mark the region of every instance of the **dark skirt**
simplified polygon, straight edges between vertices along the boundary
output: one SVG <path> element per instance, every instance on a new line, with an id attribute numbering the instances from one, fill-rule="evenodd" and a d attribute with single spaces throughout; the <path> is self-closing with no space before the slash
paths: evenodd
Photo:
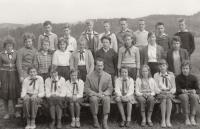
<path id="1" fill-rule="evenodd" d="M 43 79 L 45 84 L 45 80 L 50 77 L 49 73 L 41 73 L 37 75 L 41 76 Z"/>
<path id="2" fill-rule="evenodd" d="M 158 66 L 157 62 L 148 62 L 148 66 L 150 67 L 151 74 L 153 78 L 154 76 L 154 74 L 158 72 Z"/>
<path id="3" fill-rule="evenodd" d="M 87 71 L 86 66 L 78 66 L 78 69 L 80 73 L 79 74 L 79 79 L 83 80 L 85 83 L 86 79 Z"/>
<path id="4" fill-rule="evenodd" d="M 135 82 L 137 73 L 137 68 L 129 68 L 129 74 L 128 72 L 130 78 L 131 77 Z"/>
<path id="5" fill-rule="evenodd" d="M 63 76 L 61 77 L 65 78 L 66 81 L 70 79 L 70 71 L 69 66 L 58 66 L 58 75 Z"/>
<path id="6" fill-rule="evenodd" d="M 65 97 L 50 97 L 52 98 L 47 98 L 46 102 L 47 100 L 47 104 L 49 107 L 52 106 L 60 105 L 62 108 L 66 108 L 67 107 L 68 99 Z"/>
<path id="7" fill-rule="evenodd" d="M 69 103 L 78 103 L 82 105 L 83 105 L 84 99 L 83 98 L 79 98 L 75 101 L 71 98 L 69 98 Z"/>
<path id="8" fill-rule="evenodd" d="M 18 72 L 16 71 L 7 71 L 1 70 L 0 79 L 1 83 L 0 94 L 0 98 L 4 100 L 18 100 L 16 99 L 20 98 L 21 89 L 21 85 L 19 81 L 19 79 Z"/>
<path id="9" fill-rule="evenodd" d="M 156 101 L 161 103 L 163 100 L 164 99 L 168 99 L 168 98 L 172 100 L 174 102 L 176 102 L 175 95 L 173 94 L 159 94 L 157 95 L 156 96 L 157 101 L 156 99 Z"/>

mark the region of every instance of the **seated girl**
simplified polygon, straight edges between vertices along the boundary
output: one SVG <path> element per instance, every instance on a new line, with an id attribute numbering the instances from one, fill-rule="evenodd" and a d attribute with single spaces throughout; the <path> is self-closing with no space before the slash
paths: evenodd
<path id="1" fill-rule="evenodd" d="M 178 97 L 181 102 L 181 107 L 185 116 L 185 124 L 188 125 L 196 125 L 195 116 L 197 112 L 199 99 L 200 90 L 198 80 L 196 76 L 190 73 L 191 68 L 191 64 L 190 61 L 184 60 L 181 65 L 181 69 L 182 73 L 176 77 L 176 85 Z M 190 118 L 189 120 L 189 116 L 190 114 Z M 190 104 L 190 109 L 189 107 Z"/>
<path id="2" fill-rule="evenodd" d="M 135 99 L 133 94 L 134 92 L 134 80 L 128 76 L 129 68 L 125 66 L 122 66 L 120 70 L 120 73 L 121 77 L 117 78 L 115 84 L 115 92 L 116 96 L 115 100 L 117 103 L 120 113 L 122 117 L 122 120 L 120 124 L 120 127 L 125 127 L 123 126 L 129 127 L 130 125 L 132 109 L 132 103 L 133 105 L 135 103 Z M 127 119 L 126 119 L 124 111 L 123 102 L 126 102 L 127 104 Z"/>
<path id="3" fill-rule="evenodd" d="M 57 66 L 53 65 L 52 64 L 49 68 L 50 77 L 45 80 L 45 86 L 47 102 L 50 109 L 50 113 L 52 121 L 50 125 L 49 124 L 50 129 L 54 128 L 56 119 L 57 117 L 57 128 L 62 128 L 61 120 L 62 114 L 62 108 L 66 108 L 67 106 L 67 100 L 65 99 L 66 93 L 65 79 L 63 77 L 59 76 L 58 75 L 58 71 Z"/>
<path id="4" fill-rule="evenodd" d="M 27 127 L 26 125 L 25 129 L 32 129 L 36 128 L 35 122 L 36 114 L 37 116 L 38 105 L 42 103 L 43 102 L 42 98 L 43 98 L 45 93 L 44 92 L 44 82 L 42 77 L 37 75 L 37 72 L 35 68 L 31 66 L 32 67 L 29 67 L 27 71 L 28 77 L 24 79 L 22 86 L 21 98 L 23 99 L 23 113 L 25 116 L 27 120 Z"/>
<path id="5" fill-rule="evenodd" d="M 158 62 L 159 70 L 161 72 L 157 72 L 154 76 L 154 79 L 158 86 L 157 91 L 156 89 L 157 99 L 162 103 L 160 104 L 161 110 L 161 114 L 162 118 L 161 127 L 171 127 L 170 119 L 172 107 L 172 100 L 173 102 L 175 97 L 174 95 L 176 91 L 175 78 L 174 74 L 173 73 L 168 71 L 168 65 L 166 61 L 167 60 L 162 59 Z M 166 119 L 165 117 L 166 114 Z"/>
<path id="6" fill-rule="evenodd" d="M 157 87 L 157 85 L 153 78 L 151 76 L 150 70 L 149 66 L 145 65 L 143 65 L 140 70 L 140 78 L 137 78 L 136 82 L 136 86 L 135 91 L 136 89 L 136 95 L 139 107 L 141 112 L 142 120 L 141 126 L 144 127 L 146 126 L 146 118 L 145 109 L 146 111 L 145 105 L 146 105 L 148 113 L 147 114 L 147 122 L 150 127 L 153 127 L 153 122 L 152 124 L 151 118 L 154 106 L 155 100 L 154 98 L 155 94 L 155 90 Z"/>
<path id="7" fill-rule="evenodd" d="M 71 69 L 73 70 L 70 70 L 70 77 L 71 79 L 66 81 L 67 91 L 68 91 L 67 96 L 69 99 L 69 103 L 70 103 L 69 107 L 72 119 L 71 125 L 70 125 L 72 128 L 77 127 L 75 128 L 80 128 L 80 113 L 81 107 L 80 105 L 83 101 L 84 82 L 80 79 L 78 79 L 79 73 L 79 71 L 75 69 Z M 76 113 L 76 118 L 75 116 Z"/>

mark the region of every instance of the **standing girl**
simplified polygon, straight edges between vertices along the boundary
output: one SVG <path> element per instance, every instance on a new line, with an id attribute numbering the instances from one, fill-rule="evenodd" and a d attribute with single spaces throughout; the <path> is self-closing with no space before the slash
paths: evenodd
<path id="1" fill-rule="evenodd" d="M 17 68 L 16 64 L 17 56 L 17 52 L 18 51 L 14 50 L 15 44 L 15 39 L 10 36 L 8 36 L 3 42 L 3 46 L 5 50 L 0 53 L 0 66 L 1 70 L 0 75 L 0 81 L 1 85 L 0 90 L 0 98 L 3 99 L 3 103 L 5 108 L 6 115 L 5 113 L 4 119 L 9 119 L 10 114 L 9 116 L 8 100 L 12 100 L 13 101 L 13 105 L 14 113 L 15 117 L 20 117 L 19 113 L 16 110 L 15 106 L 17 103 L 17 99 L 20 98 L 21 87 L 18 76 Z"/>
<path id="2" fill-rule="evenodd" d="M 156 92 L 158 95 L 157 94 L 157 99 L 162 103 L 160 104 L 161 110 L 161 114 L 162 118 L 161 123 L 161 127 L 171 127 L 170 119 L 172 107 L 172 101 L 173 101 L 175 97 L 174 95 L 176 91 L 175 78 L 173 73 L 168 71 L 167 68 L 168 68 L 168 64 L 167 64 L 166 60 L 163 59 L 159 61 L 158 64 L 160 72 L 158 72 L 154 75 L 154 79 L 158 86 L 158 90 L 157 88 Z M 166 114 L 166 119 L 165 117 Z"/>
<path id="3" fill-rule="evenodd" d="M 129 69 L 130 70 L 129 75 L 132 79 L 136 80 L 136 77 L 139 77 L 140 60 L 140 56 L 139 49 L 136 47 L 132 45 L 132 40 L 133 42 L 132 36 L 129 34 L 125 34 L 123 37 L 123 39 L 125 43 L 125 45 L 119 49 L 118 64 L 118 70 L 120 70 L 122 65 L 127 66 Z M 120 76 L 120 73 L 119 74 Z"/>
<path id="4" fill-rule="evenodd" d="M 58 42 L 58 48 L 55 52 L 52 59 L 52 64 L 58 66 L 58 75 L 59 75 L 65 78 L 65 80 L 68 80 L 70 78 L 69 75 L 69 60 L 71 56 L 71 52 L 70 52 L 66 49 L 68 45 L 68 43 L 66 39 L 64 38 L 60 38 Z"/>

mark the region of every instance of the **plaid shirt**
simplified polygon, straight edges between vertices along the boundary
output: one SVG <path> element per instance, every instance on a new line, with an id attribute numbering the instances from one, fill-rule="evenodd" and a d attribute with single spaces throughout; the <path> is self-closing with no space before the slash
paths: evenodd
<path id="1" fill-rule="evenodd" d="M 37 52 L 35 57 L 34 60 L 34 65 L 37 70 L 37 71 L 39 74 L 42 73 L 48 73 L 48 69 L 49 67 L 52 63 L 52 55 L 48 53 L 46 56 L 42 51 L 38 52 Z"/>

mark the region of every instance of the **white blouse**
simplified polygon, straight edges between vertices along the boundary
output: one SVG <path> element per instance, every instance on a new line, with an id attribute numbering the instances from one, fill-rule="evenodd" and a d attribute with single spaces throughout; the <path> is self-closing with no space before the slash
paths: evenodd
<path id="1" fill-rule="evenodd" d="M 24 79 L 24 81 L 22 85 L 21 99 L 22 98 L 24 97 L 28 94 L 26 93 L 33 94 L 38 94 L 38 97 L 42 98 L 42 96 L 43 98 L 45 93 L 44 90 L 44 82 L 42 77 L 37 75 L 36 77 L 37 81 L 36 79 L 35 84 L 33 83 L 31 84 L 32 81 L 30 76 Z"/>
<path id="2" fill-rule="evenodd" d="M 126 78 L 127 80 L 127 94 L 124 96 L 129 96 L 133 95 L 134 91 L 134 80 L 132 78 L 128 77 Z M 115 84 L 115 93 L 116 93 L 120 96 L 122 96 L 122 91 L 123 89 L 122 88 L 123 78 L 120 77 L 116 79 Z"/>
<path id="3" fill-rule="evenodd" d="M 48 99 L 52 94 L 59 95 L 61 97 L 65 97 L 67 92 L 67 90 L 65 84 L 65 79 L 63 77 L 59 77 L 57 76 L 56 80 L 54 80 L 58 82 L 53 83 L 53 79 L 51 78 L 50 77 L 45 80 L 45 84 L 46 96 Z"/>
<path id="4" fill-rule="evenodd" d="M 57 66 L 69 66 L 69 60 L 71 56 L 71 52 L 70 52 L 67 50 L 64 52 L 58 49 L 58 51 L 57 49 L 53 55 L 52 61 L 52 65 L 53 64 Z"/>
<path id="5" fill-rule="evenodd" d="M 77 88 L 75 84 L 72 83 L 75 83 L 69 80 L 67 80 L 65 84 L 66 84 L 67 90 L 67 97 L 71 98 L 73 95 L 73 94 L 76 94 L 77 99 L 78 98 L 82 98 L 83 97 L 84 87 L 84 82 L 80 79 L 78 79 L 75 81 L 77 85 Z M 73 92 L 74 90 L 74 93 Z"/>

